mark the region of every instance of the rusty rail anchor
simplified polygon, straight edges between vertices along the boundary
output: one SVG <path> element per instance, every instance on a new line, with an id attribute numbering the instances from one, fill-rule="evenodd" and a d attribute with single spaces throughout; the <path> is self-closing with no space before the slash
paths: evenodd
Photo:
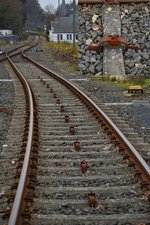
<path id="1" fill-rule="evenodd" d="M 97 52 L 98 53 L 102 52 L 103 50 L 103 46 L 107 45 L 108 46 L 111 48 L 116 48 L 122 46 L 126 49 L 124 50 L 130 49 L 128 48 L 137 50 L 141 49 L 138 46 L 134 45 L 130 45 L 128 44 L 128 40 L 126 38 L 122 38 L 122 37 L 116 34 L 111 34 L 113 35 L 109 35 L 105 37 L 102 37 L 100 40 L 100 42 L 94 45 L 91 45 L 86 48 L 86 50 L 92 50 Z"/>

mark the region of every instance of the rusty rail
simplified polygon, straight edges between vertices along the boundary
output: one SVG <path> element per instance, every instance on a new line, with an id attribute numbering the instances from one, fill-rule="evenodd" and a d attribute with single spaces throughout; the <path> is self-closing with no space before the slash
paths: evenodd
<path id="1" fill-rule="evenodd" d="M 10 57 L 15 56 L 20 54 L 22 50 L 21 50 L 18 52 L 14 53 L 13 52 L 17 51 L 17 50 L 26 46 L 28 46 L 27 49 L 29 49 L 35 46 L 36 45 L 38 44 L 37 41 L 34 45 L 34 46 L 33 46 L 32 42 L 34 41 L 34 39 L 29 42 L 18 47 L 12 49 L 12 50 L 5 52 L 3 52 L 0 56 L 6 55 L 2 58 L 0 58 L 0 62 L 7 60 L 9 58 L 7 56 L 11 53 L 13 53 L 13 54 L 10 55 Z"/>
<path id="2" fill-rule="evenodd" d="M 17 68 L 13 63 L 9 57 L 8 55 L 7 57 L 11 66 L 17 75 L 22 81 L 22 82 L 26 88 L 29 95 L 29 96 L 30 117 L 28 137 L 26 151 L 25 157 L 22 170 L 21 175 L 18 186 L 14 202 L 10 216 L 8 225 L 14 225 L 19 224 L 17 221 L 19 217 L 21 209 L 22 200 L 24 193 L 25 189 L 24 188 L 27 180 L 27 176 L 29 167 L 30 158 L 32 145 L 33 131 L 34 112 L 33 101 L 32 93 L 29 85 L 23 76 Z"/>
<path id="3" fill-rule="evenodd" d="M 27 57 L 23 52 L 23 56 L 36 66 L 46 73 L 53 77 L 53 78 L 57 80 L 64 85 L 78 96 L 84 103 L 89 109 L 90 106 L 90 110 L 92 110 L 94 115 L 100 122 L 104 123 L 106 129 L 107 126 L 109 129 L 109 133 L 111 133 L 113 138 L 118 145 L 121 150 L 123 147 L 124 152 L 128 155 L 130 159 L 134 164 L 138 172 L 139 170 L 142 177 L 142 181 L 146 182 L 146 184 L 150 186 L 150 168 L 131 143 L 130 143 L 124 135 L 117 127 L 108 117 L 97 105 L 82 92 L 76 87 L 68 81 L 61 77 L 56 73 L 53 71 L 48 69 L 35 61 L 29 57 Z"/>
<path id="4" fill-rule="evenodd" d="M 16 51 L 16 49 L 21 48 L 27 46 L 26 50 L 31 48 L 35 46 L 37 43 L 33 43 L 31 46 L 31 42 L 16 48 L 6 53 L 6 56 L 12 68 L 18 77 L 23 87 L 25 93 L 26 103 L 26 119 L 24 133 L 23 144 L 21 147 L 20 153 L 21 155 L 18 162 L 17 168 L 21 168 L 21 173 L 16 172 L 16 177 L 20 176 L 19 177 L 19 182 L 13 184 L 11 189 L 16 189 L 16 195 L 12 194 L 10 196 L 8 199 L 8 203 L 13 201 L 13 203 L 11 211 L 8 209 L 3 218 L 5 218 L 4 219 L 9 217 L 9 220 L 8 225 L 21 225 L 25 216 L 26 218 L 29 217 L 29 213 L 27 208 L 26 207 L 26 203 L 29 199 L 30 203 L 32 200 L 32 196 L 28 195 L 27 187 L 31 187 L 31 182 L 33 182 L 34 176 L 34 174 L 31 168 L 32 168 L 34 164 L 32 162 L 36 160 L 37 152 L 37 142 L 38 138 L 37 129 L 37 117 L 36 106 L 32 92 L 32 91 L 28 83 L 24 77 L 14 64 L 10 58 L 11 57 L 13 56 L 21 53 L 21 51 L 18 53 L 14 53 L 13 55 L 9 56 L 10 52 Z"/>

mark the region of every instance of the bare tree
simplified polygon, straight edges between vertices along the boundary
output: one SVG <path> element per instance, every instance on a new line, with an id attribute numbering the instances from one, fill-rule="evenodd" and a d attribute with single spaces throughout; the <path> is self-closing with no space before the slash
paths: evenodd
<path id="1" fill-rule="evenodd" d="M 53 5 L 49 4 L 45 6 L 45 10 L 46 14 L 53 15 L 54 15 L 56 10 L 55 9 Z"/>
<path id="2" fill-rule="evenodd" d="M 50 30 L 51 26 L 51 21 L 54 19 L 55 15 L 55 9 L 53 5 L 49 4 L 45 6 L 45 18 L 44 22 L 48 29 L 49 28 Z"/>

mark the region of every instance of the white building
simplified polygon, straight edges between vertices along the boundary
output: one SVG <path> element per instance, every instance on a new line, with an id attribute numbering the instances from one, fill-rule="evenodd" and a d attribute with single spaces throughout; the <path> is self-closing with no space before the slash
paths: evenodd
<path id="1" fill-rule="evenodd" d="M 56 42 L 60 41 L 61 42 L 67 42 L 72 43 L 73 41 L 73 20 L 72 15 L 68 17 L 62 17 L 58 18 L 51 22 L 51 30 L 49 32 L 49 40 L 52 41 Z M 76 33 L 75 37 L 76 43 L 78 40 L 78 33 Z"/>
<path id="2" fill-rule="evenodd" d="M 63 42 L 67 42 L 72 43 L 73 41 L 73 14 L 67 16 L 67 11 L 66 7 L 65 0 L 62 0 L 62 3 L 60 9 L 60 17 L 55 19 L 55 20 L 51 22 L 51 30 L 49 32 L 49 39 L 50 41 L 59 42 L 57 41 Z M 78 35 L 77 30 L 75 36 L 75 40 L 77 43 L 78 39 Z M 77 14 L 76 17 L 77 19 Z"/>
<path id="3" fill-rule="evenodd" d="M 10 30 L 2 29 L 4 30 L 0 30 L 0 36 L 12 35 L 14 33 L 12 32 L 14 31 Z"/>

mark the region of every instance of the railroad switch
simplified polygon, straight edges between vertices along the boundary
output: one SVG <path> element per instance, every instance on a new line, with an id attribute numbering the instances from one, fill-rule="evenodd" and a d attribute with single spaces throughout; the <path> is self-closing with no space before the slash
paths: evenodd
<path id="1" fill-rule="evenodd" d="M 128 91 L 128 93 L 138 93 L 136 92 L 140 93 L 139 92 L 143 93 L 143 87 L 139 85 L 135 85 L 137 86 L 129 86 Z"/>
<path id="2" fill-rule="evenodd" d="M 125 48 L 125 50 L 130 49 L 128 48 L 137 50 L 141 49 L 138 46 L 134 45 L 130 45 L 128 44 L 128 40 L 126 38 L 122 38 L 122 37 L 116 34 L 111 34 L 113 35 L 109 35 L 105 37 L 102 37 L 100 40 L 100 42 L 94 45 L 91 45 L 86 48 L 86 50 L 90 50 L 95 51 L 98 53 L 102 52 L 103 51 L 103 47 L 106 46 L 110 47 L 111 48 L 116 48 L 121 46 Z"/>

